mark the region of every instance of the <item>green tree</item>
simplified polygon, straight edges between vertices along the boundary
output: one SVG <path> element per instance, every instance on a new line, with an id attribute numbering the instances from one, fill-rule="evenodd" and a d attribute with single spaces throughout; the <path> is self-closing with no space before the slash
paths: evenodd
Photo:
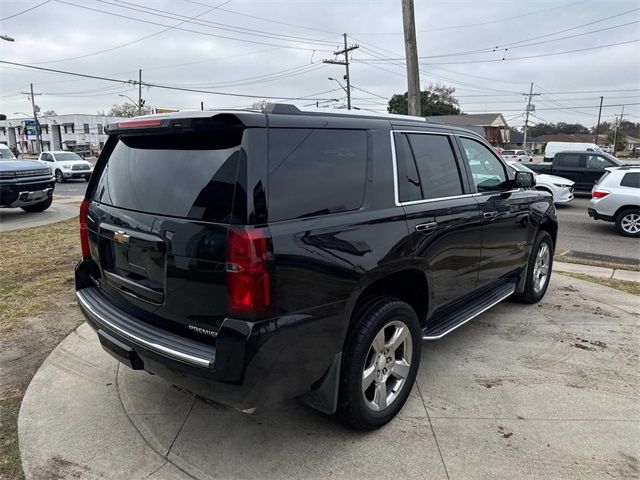
<path id="1" fill-rule="evenodd" d="M 112 116 L 117 117 L 133 117 L 138 116 L 138 106 L 131 103 L 125 103 L 121 105 L 113 104 L 109 111 L 105 113 L 104 111 L 98 112 L 98 115 Z M 142 115 L 146 115 L 151 113 L 151 107 L 143 105 L 141 112 Z"/>
<path id="2" fill-rule="evenodd" d="M 429 84 L 425 90 L 421 92 L 421 116 L 454 115 L 461 113 L 458 100 L 454 97 L 455 89 L 456 88 L 438 84 Z M 393 95 L 388 104 L 388 113 L 408 115 L 408 92 L 403 94 L 397 94 Z"/>
<path id="3" fill-rule="evenodd" d="M 578 123 L 573 124 L 571 123 L 560 122 L 556 123 L 540 123 L 530 128 L 529 133 L 534 137 L 550 134 L 589 134 L 590 130 L 585 126 Z"/>
<path id="4" fill-rule="evenodd" d="M 614 143 L 614 136 L 615 138 L 615 151 L 624 151 L 626 144 L 626 134 L 619 129 L 617 135 L 612 130 L 607 136 L 607 143 L 612 144 Z"/>

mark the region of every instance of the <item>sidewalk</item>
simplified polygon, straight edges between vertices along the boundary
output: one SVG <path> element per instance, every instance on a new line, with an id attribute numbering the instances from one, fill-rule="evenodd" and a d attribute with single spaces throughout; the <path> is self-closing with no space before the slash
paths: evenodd
<path id="1" fill-rule="evenodd" d="M 553 264 L 553 271 L 560 272 L 577 273 L 600 278 L 611 279 L 636 282 L 640 283 L 640 271 L 635 271 L 622 269 L 618 269 L 569 263 L 555 261 Z"/>
<path id="2" fill-rule="evenodd" d="M 382 429 L 365 434 L 346 429 L 332 419 L 293 400 L 247 415 L 187 392 L 156 376 L 123 367 L 101 349 L 95 333 L 85 323 L 70 335 L 51 353 L 34 377 L 25 396 L 19 415 L 19 442 L 26 479 L 134 479 L 163 480 L 239 478 L 253 479 L 312 478 L 337 480 L 354 478 L 453 479 L 473 478 L 512 479 L 569 479 L 636 478 L 638 470 L 637 457 L 640 413 L 637 394 L 640 383 L 636 361 L 640 353 L 638 297 L 602 285 L 554 274 L 545 299 L 535 306 L 505 301 L 441 340 L 424 344 L 419 372 L 409 400 L 397 418 Z"/>

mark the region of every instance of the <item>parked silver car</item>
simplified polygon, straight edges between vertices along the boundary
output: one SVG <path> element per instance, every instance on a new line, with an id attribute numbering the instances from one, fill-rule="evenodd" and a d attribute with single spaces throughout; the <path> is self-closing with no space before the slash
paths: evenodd
<path id="1" fill-rule="evenodd" d="M 505 150 L 501 153 L 501 157 L 505 160 L 509 162 L 515 161 L 520 162 L 533 162 L 533 157 L 524 150 Z"/>
<path id="2" fill-rule="evenodd" d="M 618 233 L 625 236 L 640 237 L 640 166 L 624 166 L 608 169 L 594 186 L 592 190 L 592 198 L 589 204 L 588 213 L 593 219 L 614 222 Z"/>

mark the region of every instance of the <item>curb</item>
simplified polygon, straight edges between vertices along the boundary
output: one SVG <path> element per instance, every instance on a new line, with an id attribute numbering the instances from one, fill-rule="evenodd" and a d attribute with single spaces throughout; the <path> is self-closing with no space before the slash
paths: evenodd
<path id="1" fill-rule="evenodd" d="M 636 282 L 640 283 L 640 272 L 622 269 L 615 269 L 611 268 L 561 262 L 556 261 L 554 264 L 554 270 L 559 272 L 578 273 L 606 279 L 612 279 Z"/>

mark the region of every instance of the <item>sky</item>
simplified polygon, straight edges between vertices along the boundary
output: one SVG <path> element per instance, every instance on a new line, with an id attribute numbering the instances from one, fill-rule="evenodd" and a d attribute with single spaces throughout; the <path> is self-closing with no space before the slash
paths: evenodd
<path id="1" fill-rule="evenodd" d="M 40 111 L 53 110 L 59 114 L 94 113 L 120 103 L 137 101 L 138 87 L 126 81 L 137 80 L 141 68 L 143 83 L 204 91 L 192 92 L 144 86 L 141 94 L 148 106 L 185 109 L 214 108 L 244 108 L 262 99 L 329 108 L 345 107 L 344 66 L 322 63 L 323 59 L 336 59 L 334 52 L 343 48 L 343 33 L 348 33 L 348 45 L 359 45 L 350 55 L 353 105 L 363 110 L 384 111 L 391 95 L 407 91 L 401 0 L 0 0 L 0 34 L 15 38 L 15 42 L 0 41 L 0 60 L 114 79 L 120 82 L 78 77 L 0 63 L 0 112 L 14 118 L 14 112 L 30 112 L 29 86 L 32 82 Z M 529 124 L 558 121 L 596 125 L 600 96 L 604 96 L 602 120 L 613 121 L 624 105 L 625 119 L 640 122 L 640 0 L 414 0 L 421 87 L 435 82 L 454 87 L 463 112 L 501 112 L 511 126 L 523 126 L 526 96 L 533 81 L 535 111 Z"/>

